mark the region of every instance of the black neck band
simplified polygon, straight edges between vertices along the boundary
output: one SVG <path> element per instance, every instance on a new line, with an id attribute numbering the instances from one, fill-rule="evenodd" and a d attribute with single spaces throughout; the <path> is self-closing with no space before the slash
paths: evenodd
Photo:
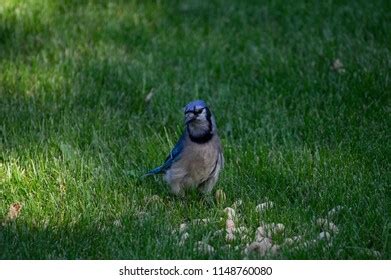
<path id="1" fill-rule="evenodd" d="M 196 137 L 190 133 L 189 128 L 190 127 L 187 127 L 189 136 L 191 140 L 192 141 L 200 144 L 205 143 L 212 139 L 213 135 L 212 130 L 212 125 L 211 114 L 210 110 L 206 107 L 206 118 L 208 122 L 208 131 L 207 131 L 201 135 Z"/>
<path id="2" fill-rule="evenodd" d="M 202 135 L 196 137 L 192 136 L 190 132 L 189 131 L 189 136 L 191 140 L 192 141 L 199 144 L 205 143 L 212 139 L 213 135 L 209 130 L 208 132 L 207 132 Z"/>

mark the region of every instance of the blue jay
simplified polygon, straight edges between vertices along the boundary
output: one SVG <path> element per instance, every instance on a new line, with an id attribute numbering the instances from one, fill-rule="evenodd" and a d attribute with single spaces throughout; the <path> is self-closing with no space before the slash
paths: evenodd
<path id="1" fill-rule="evenodd" d="M 163 173 L 165 181 L 170 185 L 172 193 L 179 195 L 183 195 L 186 188 L 195 187 L 202 193 L 209 193 L 217 182 L 220 170 L 223 168 L 224 161 L 222 149 L 216 126 L 214 117 L 204 101 L 200 100 L 190 102 L 184 109 L 185 121 L 186 129 L 171 152 L 162 165 L 148 172 L 145 176 L 153 175 Z"/>

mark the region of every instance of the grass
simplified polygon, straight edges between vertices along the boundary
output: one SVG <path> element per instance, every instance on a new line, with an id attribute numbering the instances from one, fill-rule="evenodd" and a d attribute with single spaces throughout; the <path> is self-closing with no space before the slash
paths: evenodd
<path id="1" fill-rule="evenodd" d="M 278 255 L 251 255 L 250 258 L 301 259 L 391 259 L 390 119 L 390 1 L 194 1 L 94 1 L 6 0 L 0 2 L 0 220 L 7 215 L 9 205 L 17 201 L 24 207 L 16 221 L 0 224 L 0 259 L 242 259 L 245 244 L 251 241 L 261 221 L 285 224 L 285 236 L 302 235 L 304 240 L 313 240 L 320 233 L 314 221 L 336 206 L 344 207 L 332 220 L 340 229 L 330 245 L 322 241 L 310 246 L 282 247 Z M 222 205 L 192 192 L 182 199 L 171 196 L 161 177 L 140 181 L 139 176 L 162 162 L 183 129 L 182 107 L 188 102 L 199 98 L 206 99 L 215 115 L 224 147 L 226 164 L 216 189 L 223 189 L 228 200 Z M 239 199 L 244 203 L 236 209 L 239 216 L 237 224 L 250 228 L 250 241 L 235 240 L 230 250 L 223 237 L 211 237 L 211 232 L 224 228 L 223 209 Z M 204 226 L 190 226 L 190 237 L 183 247 L 177 246 L 179 235 L 171 232 L 181 224 L 199 218 L 210 218 L 213 222 Z M 193 251 L 194 243 L 204 239 L 216 249 L 214 254 Z M 268 198 L 275 205 L 260 217 L 254 207 Z M 336 58 L 344 64 L 344 71 L 335 71 L 329 67 Z M 155 94 L 149 104 L 143 100 L 152 90 Z"/>

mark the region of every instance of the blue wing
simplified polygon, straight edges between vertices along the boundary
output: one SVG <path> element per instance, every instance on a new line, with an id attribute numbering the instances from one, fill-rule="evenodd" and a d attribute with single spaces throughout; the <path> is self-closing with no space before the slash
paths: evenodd
<path id="1" fill-rule="evenodd" d="M 173 163 L 179 159 L 184 147 L 185 139 L 185 132 L 180 138 L 162 165 L 150 171 L 143 176 L 155 175 L 156 174 L 163 173 L 169 169 L 172 165 Z"/>

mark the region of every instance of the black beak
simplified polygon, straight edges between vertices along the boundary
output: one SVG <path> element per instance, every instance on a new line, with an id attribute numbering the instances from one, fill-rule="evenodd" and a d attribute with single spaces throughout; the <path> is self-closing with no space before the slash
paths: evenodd
<path id="1" fill-rule="evenodd" d="M 187 113 L 185 116 L 185 124 L 187 125 L 192 122 L 197 118 L 197 115 L 196 115 L 192 113 Z"/>

